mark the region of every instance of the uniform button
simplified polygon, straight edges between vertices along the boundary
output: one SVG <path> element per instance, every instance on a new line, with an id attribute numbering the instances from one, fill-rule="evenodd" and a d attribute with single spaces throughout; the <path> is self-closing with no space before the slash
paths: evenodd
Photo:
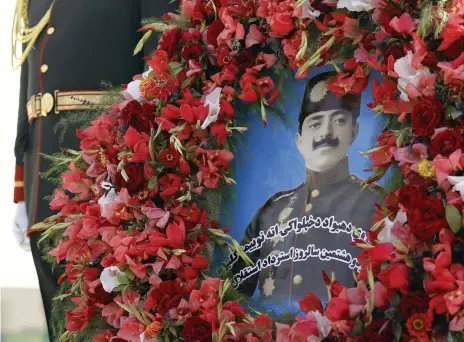
<path id="1" fill-rule="evenodd" d="M 304 278 L 300 275 L 296 275 L 293 279 L 293 283 L 296 285 L 300 285 L 302 283 L 303 279 Z"/>
<path id="2" fill-rule="evenodd" d="M 319 196 L 320 195 L 320 191 L 316 189 L 315 189 L 311 192 L 311 196 L 315 198 Z"/>
<path id="3" fill-rule="evenodd" d="M 351 176 L 352 181 L 353 180 L 356 180 L 356 177 L 355 176 Z"/>
<path id="4" fill-rule="evenodd" d="M 46 73 L 48 70 L 48 65 L 44 64 L 43 64 L 40 69 L 42 73 Z"/>
<path id="5" fill-rule="evenodd" d="M 49 27 L 47 31 L 48 35 L 52 35 L 55 31 L 55 28 L 53 27 Z"/>
<path id="6" fill-rule="evenodd" d="M 310 212 L 312 209 L 312 203 L 308 203 L 310 204 L 307 204 L 305 210 L 307 211 L 305 212 Z"/>

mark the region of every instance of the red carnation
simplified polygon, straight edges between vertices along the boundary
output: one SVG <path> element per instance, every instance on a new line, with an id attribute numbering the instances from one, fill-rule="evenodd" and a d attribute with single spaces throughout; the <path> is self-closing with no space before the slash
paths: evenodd
<path id="1" fill-rule="evenodd" d="M 411 124 L 415 131 L 418 136 L 428 136 L 432 135 L 434 131 L 441 123 L 443 119 L 443 112 L 444 106 L 439 100 L 434 97 L 425 97 L 415 105 L 412 111 L 411 116 Z"/>
<path id="2" fill-rule="evenodd" d="M 218 19 L 214 21 L 208 26 L 206 37 L 206 39 L 207 43 L 211 45 L 216 46 L 218 45 L 217 40 L 218 35 L 224 30 L 224 26 L 221 20 L 219 19 Z"/>
<path id="3" fill-rule="evenodd" d="M 167 167 L 172 168 L 173 168 L 178 164 L 180 156 L 176 149 L 172 147 L 168 147 L 163 150 L 160 155 L 160 159 L 161 163 Z"/>
<path id="4" fill-rule="evenodd" d="M 185 342 L 207 342 L 211 341 L 212 337 L 212 328 L 210 323 L 204 320 L 199 317 L 190 317 L 185 321 L 183 329 L 181 333 L 182 337 L 183 337 Z"/>
<path id="5" fill-rule="evenodd" d="M 423 313 L 427 311 L 429 298 L 424 292 L 420 291 L 416 291 L 408 293 L 402 297 L 399 309 L 402 316 L 405 319 L 416 313 Z"/>
<path id="6" fill-rule="evenodd" d="M 430 197 L 424 197 L 413 209 L 407 212 L 408 223 L 412 232 L 422 241 L 431 241 L 437 232 L 438 233 L 442 228 L 446 228 L 448 225 L 445 216 L 444 208 L 441 199 Z"/>
<path id="7" fill-rule="evenodd" d="M 461 128 L 454 128 L 452 129 L 448 129 L 442 132 L 437 134 L 431 141 L 430 152 L 433 157 L 440 155 L 448 157 L 450 155 L 458 149 L 462 149 L 464 145 L 464 139 L 461 133 Z"/>

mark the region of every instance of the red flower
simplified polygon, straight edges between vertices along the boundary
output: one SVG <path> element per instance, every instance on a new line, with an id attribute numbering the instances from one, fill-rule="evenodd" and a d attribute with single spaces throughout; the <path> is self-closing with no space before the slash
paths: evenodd
<path id="1" fill-rule="evenodd" d="M 350 302 L 347 300 L 337 297 L 332 297 L 327 307 L 326 312 L 326 316 L 330 321 L 334 322 L 342 320 L 349 320 L 350 318 L 350 311 L 349 313 Z"/>
<path id="2" fill-rule="evenodd" d="M 434 97 L 424 97 L 421 101 L 417 102 L 412 111 L 411 116 L 411 124 L 415 132 L 419 136 L 428 136 L 432 135 L 435 129 L 442 123 L 444 106 L 439 100 Z"/>
<path id="3" fill-rule="evenodd" d="M 402 290 L 406 289 L 409 283 L 408 273 L 410 269 L 410 267 L 402 263 L 397 263 L 391 265 L 380 272 L 377 276 L 378 278 L 387 289 L 398 289 Z"/>
<path id="4" fill-rule="evenodd" d="M 427 311 L 429 298 L 424 292 L 420 291 L 416 291 L 408 293 L 402 297 L 399 308 L 401 314 L 404 319 L 410 318 L 412 314 L 419 313 L 423 313 Z"/>
<path id="5" fill-rule="evenodd" d="M 212 337 L 212 328 L 210 323 L 204 320 L 199 317 L 189 317 L 185 322 L 181 334 L 185 342 L 207 342 L 211 341 Z"/>
<path id="6" fill-rule="evenodd" d="M 441 199 L 430 197 L 425 197 L 420 200 L 413 209 L 407 212 L 408 223 L 413 234 L 423 241 L 430 241 L 442 228 L 446 228 L 448 225 L 446 220 L 444 208 Z"/>
<path id="7" fill-rule="evenodd" d="M 132 164 L 134 163 L 124 166 L 124 170 L 128 177 L 127 182 L 123 177 L 120 171 L 116 172 L 115 181 L 115 187 L 119 192 L 122 188 L 126 188 L 130 193 L 132 193 L 139 191 L 143 189 L 145 184 L 144 179 L 144 169 L 143 164 Z"/>
<path id="8" fill-rule="evenodd" d="M 182 178 L 178 175 L 170 173 L 168 173 L 159 179 L 159 183 L 161 187 L 161 192 L 160 196 L 164 199 L 166 199 L 169 197 L 174 196 L 180 191 L 180 187 L 182 182 Z"/>
<path id="9" fill-rule="evenodd" d="M 199 44 L 195 43 L 193 44 L 185 45 L 182 51 L 182 58 L 187 61 L 188 61 L 192 59 L 197 62 L 200 58 L 202 53 L 202 48 Z"/>
<path id="10" fill-rule="evenodd" d="M 418 187 L 413 185 L 414 186 L 403 186 L 403 187 L 399 189 L 398 193 L 399 203 L 400 205 L 407 209 L 411 209 L 415 207 L 421 202 L 424 195 L 419 189 Z"/>
<path id="11" fill-rule="evenodd" d="M 219 19 L 218 19 L 214 21 L 208 26 L 206 37 L 206 39 L 207 43 L 211 45 L 216 46 L 218 45 L 217 40 L 218 35 L 224 30 L 224 26 L 221 20 Z"/>
<path id="12" fill-rule="evenodd" d="M 422 338 L 427 337 L 428 332 L 432 330 L 432 319 L 428 314 L 424 313 L 415 313 L 406 321 L 406 326 L 410 335 L 415 337 Z"/>
<path id="13" fill-rule="evenodd" d="M 454 152 L 459 149 L 463 149 L 464 145 L 464 139 L 460 128 L 452 128 L 439 133 L 431 140 L 430 152 L 433 158 L 439 154 L 443 156 L 448 157 Z"/>
<path id="14" fill-rule="evenodd" d="M 393 333 L 392 325 L 387 319 L 383 318 L 376 319 L 370 324 L 366 327 L 361 338 L 357 339 L 356 342 L 369 342 L 373 341 L 380 342 L 390 342 L 395 340 Z M 382 333 L 379 332 L 382 330 Z"/>
<path id="15" fill-rule="evenodd" d="M 171 57 L 181 48 L 183 44 L 182 37 L 182 29 L 180 28 L 175 28 L 173 29 L 164 31 L 162 36 L 159 42 L 159 49 L 161 49 L 167 52 L 168 56 Z"/>
<path id="16" fill-rule="evenodd" d="M 232 133 L 228 130 L 225 122 L 218 122 L 220 121 L 213 123 L 210 125 L 210 131 L 214 136 L 215 134 L 218 144 L 221 146 Z"/>
<path id="17" fill-rule="evenodd" d="M 144 304 L 144 310 L 151 310 L 162 315 L 166 314 L 170 309 L 178 306 L 183 296 L 183 290 L 181 286 L 178 281 L 172 280 L 168 280 L 160 283 L 158 287 L 150 289 L 147 294 L 147 298 Z"/>
<path id="18" fill-rule="evenodd" d="M 307 313 L 311 312 L 312 311 L 318 311 L 322 313 L 323 309 L 322 304 L 318 297 L 313 293 L 312 292 L 308 292 L 308 293 L 303 299 L 299 301 L 300 308 L 302 312 Z"/>
<path id="19" fill-rule="evenodd" d="M 167 72 L 163 72 L 156 69 L 153 72 L 153 76 L 142 81 L 139 87 L 141 93 L 144 98 L 150 100 L 154 99 L 158 99 L 163 101 L 167 101 L 168 97 L 175 88 L 176 84 L 175 80 L 171 76 L 171 74 Z"/>
<path id="20" fill-rule="evenodd" d="M 168 147 L 163 150 L 160 155 L 160 159 L 161 163 L 167 167 L 172 168 L 174 168 L 179 162 L 180 155 L 174 147 Z"/>
<path id="21" fill-rule="evenodd" d="M 279 36 L 281 37 L 286 35 L 292 31 L 295 27 L 292 16 L 292 11 L 282 12 L 280 10 L 272 16 L 268 21 L 271 28 L 270 36 Z"/>

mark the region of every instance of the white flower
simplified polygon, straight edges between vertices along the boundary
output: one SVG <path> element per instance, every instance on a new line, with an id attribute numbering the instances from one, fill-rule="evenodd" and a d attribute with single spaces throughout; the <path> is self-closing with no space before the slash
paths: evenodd
<path id="1" fill-rule="evenodd" d="M 108 204 L 115 202 L 113 201 L 120 201 L 120 195 L 116 193 L 115 189 L 111 188 L 107 194 L 102 196 L 98 201 L 98 203 L 100 206 L 101 212 L 101 216 L 105 218 L 107 218 L 107 214 L 106 207 Z"/>
<path id="2" fill-rule="evenodd" d="M 339 0 L 337 3 L 337 8 L 346 8 L 350 11 L 359 12 L 372 10 L 374 8 L 371 0 Z"/>
<path id="3" fill-rule="evenodd" d="M 304 18 L 308 18 L 313 19 L 319 17 L 321 13 L 319 10 L 315 10 L 312 6 L 310 0 L 306 0 L 302 5 L 302 13 L 301 17 Z"/>
<path id="4" fill-rule="evenodd" d="M 461 198 L 464 199 L 464 176 L 448 176 L 448 181 L 454 186 L 452 190 L 455 191 L 459 192 L 461 194 Z"/>
<path id="5" fill-rule="evenodd" d="M 118 279 L 118 276 L 124 275 L 124 273 L 120 271 L 118 267 L 116 266 L 110 266 L 112 267 L 108 267 L 103 270 L 100 276 L 100 281 L 102 284 L 103 289 L 107 292 L 110 293 L 117 287 L 121 284 Z"/>
<path id="6" fill-rule="evenodd" d="M 211 93 L 207 95 L 205 100 L 204 105 L 209 105 L 209 112 L 207 117 L 203 123 L 201 127 L 202 129 L 206 129 L 210 124 L 217 121 L 220 110 L 220 97 L 222 89 L 223 88 L 217 87 L 211 92 Z"/>
<path id="7" fill-rule="evenodd" d="M 331 324 L 328 318 L 320 313 L 319 311 L 313 311 L 312 313 L 314 318 L 316 319 L 318 329 L 322 336 L 323 337 L 327 337 L 331 330 L 332 329 Z"/>
<path id="8" fill-rule="evenodd" d="M 415 69 L 412 65 L 413 53 L 409 50 L 406 56 L 398 59 L 394 64 L 394 71 L 399 75 L 398 84 L 398 88 L 401 93 L 400 97 L 405 101 L 409 101 L 408 95 L 406 91 L 406 86 L 410 83 L 415 86 L 417 86 L 420 76 L 424 74 L 430 74 L 428 67 L 421 70 Z"/>
<path id="9" fill-rule="evenodd" d="M 159 341 L 156 337 L 154 338 L 147 338 L 145 337 L 145 333 L 144 331 L 141 335 L 140 333 L 140 341 L 143 342 L 159 342 Z"/>
<path id="10" fill-rule="evenodd" d="M 140 102 L 144 99 L 140 91 L 140 85 L 142 82 L 142 80 L 135 80 L 131 82 L 128 85 L 126 90 L 134 100 L 136 100 Z M 152 71 L 151 67 L 150 70 L 147 71 L 142 74 L 144 80 L 145 79 L 146 79 L 151 71 Z"/>
<path id="11" fill-rule="evenodd" d="M 402 224 L 403 224 L 407 222 L 407 218 L 406 214 L 403 210 L 399 210 L 394 220 L 390 221 L 387 217 L 385 220 L 385 224 L 382 230 L 378 235 L 378 240 L 383 243 L 385 243 L 389 242 L 393 243 L 398 241 L 397 236 L 393 235 L 391 231 L 396 221 Z"/>

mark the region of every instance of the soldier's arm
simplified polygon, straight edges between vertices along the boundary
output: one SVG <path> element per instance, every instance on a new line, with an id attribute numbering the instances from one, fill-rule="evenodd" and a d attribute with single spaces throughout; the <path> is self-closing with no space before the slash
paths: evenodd
<path id="1" fill-rule="evenodd" d="M 251 222 L 248 226 L 244 234 L 244 236 L 240 244 L 242 247 L 246 244 L 250 242 L 253 238 L 258 237 L 260 228 L 259 227 L 260 218 L 262 207 L 256 213 Z M 259 277 L 259 272 L 242 282 L 238 288 L 238 291 L 247 295 L 252 296 L 256 289 Z M 232 268 L 232 274 L 235 275 L 239 273 L 243 269 L 249 266 L 243 259 L 239 257 L 238 261 L 235 262 Z M 247 254 L 255 264 L 260 257 L 260 250 L 258 249 L 254 251 Z"/>
<path id="2" fill-rule="evenodd" d="M 181 0 L 141 0 L 141 18 L 144 19 L 152 18 L 161 19 L 164 14 L 170 12 L 175 13 L 179 9 Z M 160 33 L 153 33 L 149 40 L 145 43 L 143 52 L 144 56 L 148 56 L 157 49 L 158 43 L 160 37 Z"/>
<path id="3" fill-rule="evenodd" d="M 19 103 L 17 126 L 17 132 L 14 149 L 16 161 L 15 173 L 14 202 L 16 203 L 24 201 L 24 153 L 27 143 L 28 138 L 29 126 L 27 111 L 28 66 L 27 59 L 26 62 L 22 65 L 21 70 L 20 82 Z"/>

